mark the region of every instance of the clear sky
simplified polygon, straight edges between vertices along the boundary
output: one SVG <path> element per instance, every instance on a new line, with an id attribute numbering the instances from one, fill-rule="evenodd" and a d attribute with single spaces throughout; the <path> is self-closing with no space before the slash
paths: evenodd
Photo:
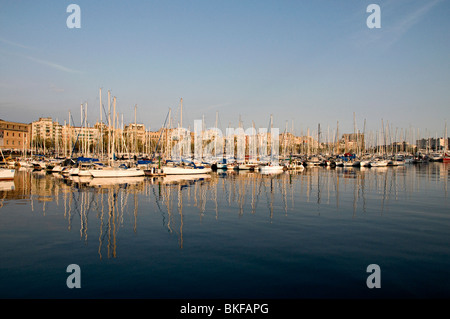
<path id="1" fill-rule="evenodd" d="M 324 134 L 335 131 L 339 120 L 339 133 L 353 133 L 355 113 L 357 129 L 362 130 L 366 120 L 366 131 L 381 131 L 381 122 L 400 132 L 413 131 L 422 135 L 443 135 L 445 123 L 450 117 L 450 1 L 362 0 L 331 1 L 293 0 L 250 0 L 80 1 L 0 1 L 0 119 L 29 123 L 41 117 L 51 117 L 63 124 L 71 111 L 75 125 L 80 125 L 80 103 L 88 103 L 88 123 L 94 124 L 100 117 L 99 88 L 102 88 L 102 101 L 107 109 L 107 91 L 117 98 L 117 112 L 123 115 L 125 123 L 134 122 L 134 108 L 136 104 L 138 121 L 153 130 L 160 129 L 170 107 L 174 117 L 179 118 L 180 98 L 183 98 L 183 125 L 193 127 L 194 120 L 204 117 L 208 127 L 214 126 L 216 111 L 219 111 L 219 128 L 237 127 L 240 116 L 246 128 L 254 122 L 257 127 L 267 127 L 272 113 L 275 126 L 284 131 L 287 121 L 289 130 L 294 126 L 296 134 L 316 131 L 319 123 Z M 381 7 L 381 28 L 368 29 L 366 8 L 373 2 Z M 81 28 L 68 28 L 66 7 L 72 3 L 79 5 L 81 10 Z"/>

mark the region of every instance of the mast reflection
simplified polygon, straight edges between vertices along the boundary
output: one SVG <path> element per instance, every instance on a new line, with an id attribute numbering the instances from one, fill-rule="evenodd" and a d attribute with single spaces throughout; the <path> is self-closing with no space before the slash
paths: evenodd
<path id="1" fill-rule="evenodd" d="M 288 171 L 275 174 L 262 174 L 258 172 L 227 171 L 202 175 L 182 176 L 115 178 L 84 178 L 76 177 L 64 178 L 58 174 L 48 174 L 26 170 L 17 171 L 14 181 L 0 182 L 0 214 L 2 208 L 13 203 L 27 207 L 34 213 L 39 212 L 45 217 L 48 211 L 57 212 L 67 221 L 67 231 L 79 231 L 79 238 L 86 244 L 94 237 L 98 242 L 98 254 L 100 258 L 118 258 L 118 233 L 125 226 L 130 226 L 134 234 L 138 234 L 140 217 L 155 213 L 163 229 L 176 236 L 178 247 L 183 250 L 188 243 L 185 239 L 183 229 L 190 226 L 186 218 L 194 216 L 201 224 L 209 216 L 218 221 L 235 216 L 239 219 L 251 215 L 259 215 L 269 223 L 295 215 L 308 215 L 323 216 L 338 213 L 348 214 L 349 218 L 356 218 L 362 214 L 387 214 L 395 201 L 412 199 L 424 188 L 433 188 L 447 199 L 450 165 L 445 162 L 425 165 L 367 168 L 340 167 L 332 168 L 313 167 L 300 171 Z"/>

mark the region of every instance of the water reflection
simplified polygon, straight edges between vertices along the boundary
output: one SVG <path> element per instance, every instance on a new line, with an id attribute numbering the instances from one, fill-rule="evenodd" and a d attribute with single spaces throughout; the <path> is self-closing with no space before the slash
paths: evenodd
<path id="1" fill-rule="evenodd" d="M 21 210 L 27 207 L 34 212 L 41 206 L 43 216 L 51 203 L 53 211 L 62 212 L 69 231 L 79 231 L 80 239 L 86 242 L 91 241 L 90 234 L 98 232 L 98 254 L 100 258 L 117 258 L 118 234 L 121 228 L 131 220 L 133 232 L 138 232 L 138 215 L 159 214 L 164 228 L 171 234 L 176 235 L 180 250 L 184 248 L 183 232 L 186 214 L 197 214 L 200 221 L 210 214 L 218 221 L 226 214 L 235 214 L 239 217 L 249 214 L 259 214 L 268 222 L 273 222 L 275 218 L 292 214 L 328 215 L 334 212 L 343 213 L 355 218 L 362 214 L 376 213 L 380 215 L 386 214 L 393 203 L 400 201 L 407 201 L 418 196 L 424 190 L 446 199 L 450 165 L 442 163 L 427 164 L 393 167 L 363 168 L 331 168 L 315 167 L 306 169 L 300 172 L 285 172 L 273 175 L 264 175 L 254 172 L 231 172 L 227 171 L 204 175 L 155 177 L 140 177 L 113 179 L 98 179 L 74 177 L 63 178 L 58 174 L 48 174 L 23 170 L 17 172 L 14 181 L 0 182 L 0 209 L 7 205 L 22 205 Z M 145 210 L 138 210 L 141 204 L 147 205 Z M 95 224 L 95 230 L 89 229 L 90 224 Z"/>

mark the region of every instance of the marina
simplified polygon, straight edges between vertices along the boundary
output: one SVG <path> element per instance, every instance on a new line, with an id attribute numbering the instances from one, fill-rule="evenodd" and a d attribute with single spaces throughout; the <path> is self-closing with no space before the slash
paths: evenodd
<path id="1" fill-rule="evenodd" d="M 17 170 L 13 181 L 2 181 L 0 191 L 0 250 L 3 254 L 0 269 L 0 297 L 6 298 L 237 298 L 450 298 L 448 282 L 450 265 L 449 204 L 448 187 L 450 166 L 442 161 L 408 165 L 377 167 L 306 166 L 303 170 L 287 170 L 273 174 L 244 170 L 215 170 L 207 174 L 102 178 L 71 176 L 23 168 Z M 78 264 L 82 270 L 82 289 L 75 291 L 67 289 L 65 268 L 70 264 Z M 377 263 L 382 269 L 382 289 L 368 290 L 366 266 Z"/>
<path id="2" fill-rule="evenodd" d="M 71 313 L 91 311 L 91 304 L 116 316 L 122 300 L 128 301 L 123 310 L 130 311 L 138 302 L 150 316 L 162 317 L 285 318 L 296 315 L 322 312 L 324 301 L 339 301 L 328 308 L 330 315 L 347 314 L 355 299 L 370 299 L 370 314 L 392 312 L 392 304 L 418 315 L 417 302 L 408 307 L 398 300 L 450 299 L 450 203 L 449 199 L 450 139 L 446 126 L 450 116 L 449 1 L 295 1 L 83 1 L 67 4 L 44 1 L 5 1 L 0 12 L 0 200 L 0 299 L 14 311 L 20 309 L 15 301 L 39 299 L 27 308 L 39 313 L 52 309 L 54 299 L 63 300 L 63 307 Z M 380 301 L 396 299 L 383 310 Z M 88 307 L 78 302 L 88 300 Z"/>

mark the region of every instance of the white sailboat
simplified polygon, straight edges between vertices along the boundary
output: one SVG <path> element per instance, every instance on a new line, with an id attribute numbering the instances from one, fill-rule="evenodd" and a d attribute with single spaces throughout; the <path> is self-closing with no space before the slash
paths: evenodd
<path id="1" fill-rule="evenodd" d="M 197 167 L 189 166 L 172 166 L 174 167 L 169 166 L 165 166 L 163 169 L 163 173 L 166 175 L 185 175 L 204 174 L 212 172 L 211 168 L 200 166 L 201 167 L 195 166 Z"/>
<path id="2" fill-rule="evenodd" d="M 382 158 L 376 158 L 370 162 L 370 167 L 384 167 L 388 166 L 389 160 Z"/>
<path id="3" fill-rule="evenodd" d="M 279 173 L 283 172 L 284 168 L 285 167 L 279 164 L 278 156 L 278 145 L 276 145 L 275 140 L 279 137 L 272 134 L 271 135 L 271 143 L 270 154 L 270 158 L 269 162 L 265 165 L 263 165 L 259 166 L 259 171 L 264 174 L 273 173 Z M 272 115 L 271 115 L 269 128 L 273 127 L 272 126 Z"/>
<path id="4" fill-rule="evenodd" d="M 90 174 L 95 178 L 107 178 L 128 177 L 136 177 L 145 176 L 145 171 L 135 167 L 133 168 L 117 167 L 106 167 L 102 169 L 93 169 L 89 170 Z"/>
<path id="5" fill-rule="evenodd" d="M 9 168 L 2 168 L 4 167 L 0 168 L 0 181 L 4 181 L 13 180 L 15 175 L 15 169 Z M 3 160 L 6 164 L 6 160 L 1 149 L 0 150 Z"/>
<path id="6" fill-rule="evenodd" d="M 5 168 L 0 168 L 0 181 L 14 180 L 15 173 L 15 169 Z"/>
<path id="7" fill-rule="evenodd" d="M 182 126 L 182 116 L 183 112 L 182 103 L 182 97 L 180 100 L 180 127 L 177 131 L 178 135 L 178 154 L 176 154 L 176 158 L 177 163 L 170 161 L 164 166 L 162 168 L 162 173 L 166 175 L 182 175 L 203 174 L 207 174 L 213 171 L 210 167 L 202 165 L 198 165 L 192 161 L 188 161 L 183 159 L 183 144 L 186 140 L 186 136 L 189 139 L 188 135 L 185 136 L 184 130 Z M 198 149 L 197 152 L 201 152 Z M 196 155 L 200 156 L 199 153 Z"/>

